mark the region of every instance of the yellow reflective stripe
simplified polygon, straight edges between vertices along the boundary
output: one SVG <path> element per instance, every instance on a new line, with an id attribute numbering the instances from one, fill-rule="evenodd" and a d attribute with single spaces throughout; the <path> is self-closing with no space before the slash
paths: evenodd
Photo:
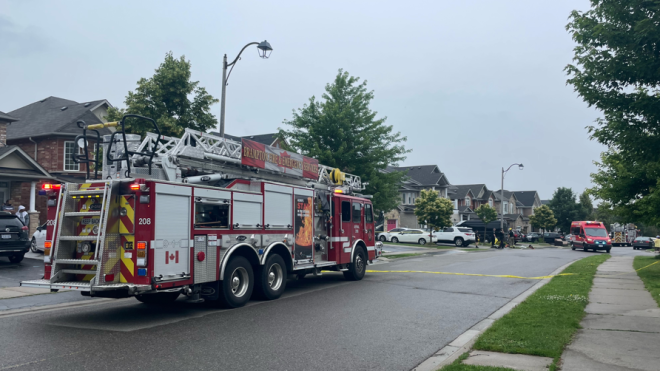
<path id="1" fill-rule="evenodd" d="M 541 276 L 535 277 L 526 277 L 511 275 L 497 275 L 477 274 L 446 272 L 419 271 L 408 270 L 394 271 L 368 270 L 366 271 L 369 273 L 422 273 L 431 274 L 450 275 L 467 276 L 490 277 L 504 278 L 527 279 L 532 279 L 539 280 L 552 278 L 556 276 L 561 276 L 576 275 L 571 273 L 564 273 L 556 275 Z"/>
<path id="2" fill-rule="evenodd" d="M 132 276 L 135 276 L 134 269 L 134 264 L 131 258 L 125 258 L 125 254 L 126 250 L 124 245 L 122 245 L 120 251 L 121 249 L 121 263 L 125 266 Z M 136 252 L 135 247 L 136 247 L 134 241 L 134 236 L 130 235 L 128 236 L 124 236 L 127 242 L 133 243 L 134 250 L 130 250 L 131 254 L 132 253 Z M 129 282 L 125 276 L 121 272 L 121 266 L 120 269 L 120 282 L 125 283 Z"/>
<path id="3" fill-rule="evenodd" d="M 81 257 L 82 260 L 89 260 L 93 257 L 93 253 L 87 253 L 82 256 Z M 87 282 L 91 281 L 94 277 L 96 275 L 85 275 L 83 279 L 83 281 L 87 281 Z M 81 264 L 80 269 L 82 269 L 83 265 L 82 266 Z"/>
<path id="4" fill-rule="evenodd" d="M 126 196 L 122 196 L 121 207 L 125 208 L 127 213 L 126 216 L 131 222 L 134 226 L 134 210 L 131 204 Z M 119 218 L 120 222 L 120 233 L 122 234 L 126 234 L 133 233 L 133 231 L 128 229 L 121 220 L 121 218 Z"/>

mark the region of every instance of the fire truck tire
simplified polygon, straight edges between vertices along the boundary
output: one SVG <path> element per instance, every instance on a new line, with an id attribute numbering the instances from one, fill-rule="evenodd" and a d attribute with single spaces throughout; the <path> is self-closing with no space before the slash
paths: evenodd
<path id="1" fill-rule="evenodd" d="M 345 278 L 349 280 L 356 281 L 361 280 L 365 276 L 366 270 L 366 255 L 362 247 L 358 247 L 354 254 L 353 261 L 350 265 L 349 263 L 348 271 L 343 272 Z"/>
<path id="2" fill-rule="evenodd" d="M 221 282 L 221 291 L 219 299 L 222 305 L 229 308 L 236 308 L 244 306 L 250 300 L 254 287 L 254 276 L 252 266 L 246 258 L 241 256 L 233 256 L 225 268 L 224 278 Z"/>
<path id="3" fill-rule="evenodd" d="M 165 292 L 161 293 L 150 294 L 140 295 L 136 295 L 136 299 L 141 302 L 145 304 L 152 305 L 162 305 L 171 303 L 175 301 L 179 297 L 180 293 L 178 292 Z"/>
<path id="4" fill-rule="evenodd" d="M 285 263 L 282 257 L 278 254 L 271 254 L 264 265 L 259 267 L 256 273 L 255 280 L 255 293 L 258 298 L 268 300 L 273 300 L 279 298 L 285 290 L 287 277 L 287 271 Z"/>

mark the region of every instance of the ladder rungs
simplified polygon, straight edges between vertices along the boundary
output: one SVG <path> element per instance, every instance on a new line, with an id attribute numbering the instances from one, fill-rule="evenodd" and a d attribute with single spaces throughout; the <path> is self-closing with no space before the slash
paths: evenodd
<path id="1" fill-rule="evenodd" d="M 96 260 L 76 259 L 59 259 L 55 260 L 55 263 L 60 264 L 70 264 L 89 265 L 98 265 L 98 261 Z"/>
<path id="2" fill-rule="evenodd" d="M 70 196 L 84 195 L 97 194 L 102 194 L 104 193 L 104 189 L 99 189 L 101 190 L 91 190 L 73 191 L 69 191 L 68 194 Z"/>
<path id="3" fill-rule="evenodd" d="M 67 212 L 66 211 L 65 216 L 69 217 L 88 216 L 100 216 L 102 212 L 98 211 L 89 211 L 87 212 Z"/>
<path id="4" fill-rule="evenodd" d="M 91 270 L 73 269 L 63 269 L 60 271 L 64 273 L 75 274 L 94 275 L 96 275 L 96 270 Z"/>
<path id="5" fill-rule="evenodd" d="M 59 240 L 64 241 L 96 241 L 98 237 L 99 236 L 61 236 L 60 235 Z"/>

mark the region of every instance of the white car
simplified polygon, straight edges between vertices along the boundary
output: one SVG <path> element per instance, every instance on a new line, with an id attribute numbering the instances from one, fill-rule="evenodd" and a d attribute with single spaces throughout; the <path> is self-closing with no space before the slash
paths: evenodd
<path id="1" fill-rule="evenodd" d="M 379 234 L 378 239 L 383 242 L 391 241 L 391 239 L 392 235 L 406 230 L 409 228 L 394 228 L 387 232 L 381 233 Z"/>
<path id="2" fill-rule="evenodd" d="M 32 237 L 30 251 L 34 253 L 41 251 L 43 252 L 45 248 L 44 245 L 46 237 L 46 229 L 47 227 L 45 222 L 44 224 L 38 227 L 37 228 Z"/>
<path id="3" fill-rule="evenodd" d="M 454 243 L 458 247 L 467 247 L 471 243 L 475 242 L 475 235 L 474 231 L 470 228 L 462 227 L 455 227 L 447 227 L 435 233 L 434 236 L 437 240 L 437 242 L 443 242 Z"/>
<path id="4" fill-rule="evenodd" d="M 396 243 L 401 242 L 414 243 L 418 243 L 422 245 L 426 244 L 430 238 L 428 233 L 421 229 L 408 229 L 400 232 L 392 233 L 390 238 L 391 242 Z"/>

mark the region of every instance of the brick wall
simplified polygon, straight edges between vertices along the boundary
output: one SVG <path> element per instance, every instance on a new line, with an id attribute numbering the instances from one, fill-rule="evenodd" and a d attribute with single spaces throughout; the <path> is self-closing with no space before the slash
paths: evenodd
<path id="1" fill-rule="evenodd" d="M 47 172 L 64 172 L 64 147 L 66 141 L 73 141 L 73 138 L 33 138 L 37 143 L 37 161 Z M 10 144 L 18 146 L 32 158 L 34 159 L 34 146 L 36 145 L 27 139 L 22 139 L 20 140 L 10 140 Z M 86 164 L 80 164 L 80 172 L 71 172 L 71 176 L 78 174 L 82 175 L 86 168 Z M 90 141 L 90 147 L 93 147 L 94 142 Z M 90 159 L 92 155 L 90 151 Z"/>

